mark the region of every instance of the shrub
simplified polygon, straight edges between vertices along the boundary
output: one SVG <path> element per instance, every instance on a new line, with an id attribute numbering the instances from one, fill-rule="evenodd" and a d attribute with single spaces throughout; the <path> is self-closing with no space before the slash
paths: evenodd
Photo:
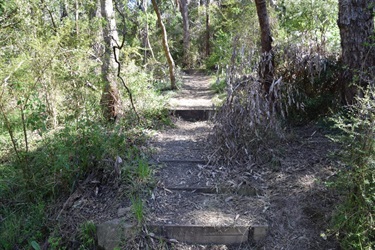
<path id="1" fill-rule="evenodd" d="M 337 183 L 338 187 L 343 191 L 346 198 L 342 205 L 336 211 L 333 221 L 334 229 L 337 233 L 340 243 L 344 249 L 373 249 L 375 240 L 375 140 L 375 87 L 370 87 L 361 98 L 357 98 L 355 104 L 347 108 L 346 112 L 335 118 L 334 118 L 335 125 L 343 132 L 333 138 L 342 143 L 343 147 L 341 154 L 344 164 L 339 180 Z"/>

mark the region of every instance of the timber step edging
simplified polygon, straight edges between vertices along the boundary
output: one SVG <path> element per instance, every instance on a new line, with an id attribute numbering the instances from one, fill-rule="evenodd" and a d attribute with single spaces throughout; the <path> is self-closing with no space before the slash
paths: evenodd
<path id="1" fill-rule="evenodd" d="M 268 232 L 268 224 L 254 225 L 239 225 L 221 226 L 199 225 L 182 225 L 164 224 L 146 223 L 147 231 L 151 233 L 156 237 L 164 238 L 174 240 L 181 243 L 194 244 L 204 244 L 208 245 L 213 244 L 221 244 L 232 245 L 241 244 L 247 242 L 258 242 L 264 240 Z M 98 245 L 104 249 L 111 250 L 120 245 L 121 240 L 125 239 L 131 235 L 135 235 L 138 230 L 136 224 L 125 221 L 121 219 L 114 219 L 97 225 L 97 231 Z"/>
<path id="2" fill-rule="evenodd" d="M 246 225 L 220 226 L 198 225 L 184 225 L 148 224 L 147 229 L 157 235 L 170 239 L 174 239 L 180 242 L 191 244 L 224 244 L 228 245 L 239 244 L 250 241 L 259 241 L 265 238 L 268 230 L 268 225 Z"/>
<path id="3" fill-rule="evenodd" d="M 188 121 L 205 121 L 209 120 L 213 117 L 215 113 L 215 109 L 207 107 L 203 108 L 173 108 L 169 109 L 169 111 L 170 115 L 181 118 L 182 119 Z"/>

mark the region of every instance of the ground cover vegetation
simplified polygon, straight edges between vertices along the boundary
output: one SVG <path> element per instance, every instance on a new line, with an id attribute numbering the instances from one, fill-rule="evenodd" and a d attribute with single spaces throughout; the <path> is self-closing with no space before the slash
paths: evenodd
<path id="1" fill-rule="evenodd" d="M 342 146 L 338 176 L 330 185 L 342 191 L 342 201 L 333 218 L 330 234 L 337 238 L 344 249 L 372 249 L 375 239 L 374 209 L 375 205 L 374 144 L 374 4 L 370 1 L 339 1 L 327 0 L 305 1 L 244 1 L 240 0 L 160 1 L 101 0 L 97 1 L 65 0 L 0 0 L 0 213 L 0 249 L 69 249 L 74 248 L 91 249 L 96 247 L 94 222 L 86 220 L 68 234 L 62 222 L 57 220 L 61 207 L 55 207 L 73 194 L 88 177 L 99 176 L 101 182 L 113 185 L 120 183 L 126 186 L 124 193 L 132 205 L 132 212 L 141 225 L 144 218 L 142 199 L 152 181 L 152 169 L 148 164 L 146 151 L 143 146 L 147 130 L 170 124 L 165 106 L 168 95 L 165 90 L 178 88 L 184 70 L 199 68 L 213 75 L 213 89 L 220 94 L 222 104 L 214 121 L 213 151 L 210 160 L 218 164 L 237 165 L 272 162 L 279 146 L 288 139 L 288 132 L 294 127 L 333 117 L 327 124 L 333 124 L 338 130 L 331 129 L 333 139 Z"/>

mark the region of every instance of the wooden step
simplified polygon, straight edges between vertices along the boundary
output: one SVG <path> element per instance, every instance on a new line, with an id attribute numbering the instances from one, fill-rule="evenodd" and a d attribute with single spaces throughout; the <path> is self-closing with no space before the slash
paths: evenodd
<path id="1" fill-rule="evenodd" d="M 268 229 L 268 225 L 242 225 L 220 226 L 198 225 L 174 225 L 152 224 L 148 224 L 147 229 L 156 235 L 164 238 L 177 240 L 179 242 L 190 244 L 221 244 L 228 245 L 239 244 L 250 241 L 259 241 L 265 238 Z"/>
<path id="2" fill-rule="evenodd" d="M 264 240 L 268 232 L 268 224 L 256 225 L 233 225 L 221 226 L 199 225 L 170 225 L 149 223 L 145 225 L 145 227 L 151 236 L 162 239 L 167 239 L 173 242 L 192 244 L 204 244 L 208 245 L 215 244 L 234 245 L 249 242 L 258 242 Z M 115 219 L 96 225 L 97 231 L 98 246 L 106 250 L 112 250 L 119 246 L 123 240 L 129 239 L 136 236 L 139 231 L 138 225 L 124 220 L 120 219 Z"/>
<path id="3" fill-rule="evenodd" d="M 170 115 L 175 116 L 187 121 L 204 121 L 208 120 L 212 118 L 215 112 L 213 108 L 207 107 L 186 108 L 182 107 L 178 107 L 174 108 L 170 108 Z"/>
<path id="4" fill-rule="evenodd" d="M 217 193 L 209 192 L 214 190 L 206 187 L 195 190 L 185 187 L 170 190 L 161 188 L 154 190 L 152 197 L 147 203 L 148 207 L 147 223 L 150 227 L 150 231 L 158 236 L 170 239 L 174 239 L 180 242 L 191 244 L 238 244 L 249 241 L 258 241 L 265 237 L 268 229 L 267 221 L 263 217 L 263 212 L 265 209 L 265 202 L 260 197 L 239 195 L 234 193 Z"/>
<path id="5" fill-rule="evenodd" d="M 195 193 L 217 194 L 238 194 L 247 196 L 251 196 L 260 195 L 261 191 L 254 188 L 254 187 L 250 186 L 246 186 L 244 185 L 237 188 L 228 187 L 224 186 L 216 185 L 218 186 L 193 186 L 185 187 L 187 186 L 177 187 L 168 186 L 164 188 L 172 191 L 183 191 Z"/>

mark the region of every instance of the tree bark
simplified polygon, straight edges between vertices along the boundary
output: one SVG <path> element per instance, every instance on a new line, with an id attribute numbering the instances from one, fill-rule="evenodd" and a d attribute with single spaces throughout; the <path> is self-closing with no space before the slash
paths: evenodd
<path id="1" fill-rule="evenodd" d="M 272 40 L 268 14 L 267 9 L 266 0 L 255 0 L 258 18 L 260 27 L 261 35 L 261 53 L 262 51 L 261 61 L 259 67 L 259 75 L 263 85 L 266 94 L 268 94 L 273 80 L 273 75 L 274 61 L 272 47 Z"/>
<path id="2" fill-rule="evenodd" d="M 117 30 L 114 10 L 112 0 L 100 0 L 101 6 L 101 13 L 106 22 L 103 29 L 103 35 L 105 47 L 105 51 L 102 66 L 102 79 L 104 83 L 104 87 L 101 99 L 101 103 L 103 115 L 108 121 L 116 119 L 120 112 L 121 101 L 118 89 L 118 85 L 116 79 L 117 65 L 115 61 L 115 57 L 113 50 L 113 47 L 118 44 L 118 34 Z M 116 56 L 118 58 L 119 58 L 117 54 Z"/>
<path id="3" fill-rule="evenodd" d="M 206 0 L 206 39 L 205 43 L 206 49 L 206 57 L 210 56 L 211 53 L 210 48 L 210 15 L 209 10 L 210 0 Z"/>
<path id="4" fill-rule="evenodd" d="M 359 79 L 353 83 L 363 88 L 367 88 L 370 78 L 374 76 L 375 59 L 374 34 L 374 21 L 373 16 L 374 0 L 339 0 L 339 13 L 338 24 L 340 31 L 342 54 L 342 60 L 346 68 L 345 69 L 341 81 L 343 85 L 344 98 L 347 104 L 353 103 L 355 96 L 360 94 L 361 90 L 356 86 L 352 85 L 354 78 Z"/>
<path id="5" fill-rule="evenodd" d="M 180 0 L 179 7 L 182 16 L 183 24 L 183 66 L 189 68 L 190 66 L 190 32 L 189 25 L 188 8 L 188 4 L 187 0 Z"/>
<path id="6" fill-rule="evenodd" d="M 171 89 L 176 89 L 177 87 L 176 88 L 175 69 L 175 64 L 170 52 L 168 44 L 167 35 L 165 27 L 161 18 L 161 15 L 159 9 L 157 5 L 156 0 L 152 0 L 153 7 L 155 12 L 156 13 L 159 25 L 161 27 L 162 33 L 162 43 L 165 54 L 169 67 L 169 72 L 171 84 Z"/>

